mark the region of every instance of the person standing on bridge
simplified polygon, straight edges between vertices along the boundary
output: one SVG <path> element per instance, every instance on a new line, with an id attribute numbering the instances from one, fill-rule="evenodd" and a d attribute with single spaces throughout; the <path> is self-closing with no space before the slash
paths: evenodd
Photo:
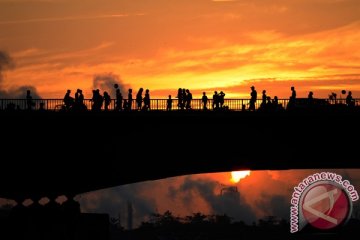
<path id="1" fill-rule="evenodd" d="M 220 105 L 220 109 L 223 109 L 224 107 L 224 101 L 225 93 L 222 91 L 221 90 L 218 96 L 218 100 Z"/>
<path id="2" fill-rule="evenodd" d="M 182 89 L 182 99 L 181 110 L 184 110 L 185 107 L 186 109 L 187 99 L 186 89 L 184 89 L 186 88 Z"/>
<path id="3" fill-rule="evenodd" d="M 182 89 L 180 88 L 178 89 L 178 93 L 176 97 L 177 99 L 178 97 L 178 104 L 177 104 L 179 111 L 180 109 L 183 110 L 183 105 L 182 107 L 183 100 Z"/>
<path id="4" fill-rule="evenodd" d="M 167 100 L 167 111 L 171 111 L 172 109 L 172 103 L 173 101 L 170 94 L 169 97 Z"/>
<path id="5" fill-rule="evenodd" d="M 309 107 L 313 106 L 314 101 L 313 97 L 313 93 L 311 90 L 308 95 L 308 106 L 311 106 Z"/>
<path id="6" fill-rule="evenodd" d="M 203 92 L 202 100 L 203 106 L 203 110 L 206 111 L 207 109 L 207 107 L 208 97 L 207 97 L 205 92 Z"/>
<path id="7" fill-rule="evenodd" d="M 81 89 L 77 89 L 77 91 L 75 95 L 75 101 L 74 106 L 76 110 L 86 110 L 86 107 L 84 103 L 84 96 Z"/>
<path id="8" fill-rule="evenodd" d="M 26 94 L 26 98 L 27 108 L 28 110 L 32 110 L 32 108 L 35 104 L 33 103 L 31 94 L 30 90 L 27 90 Z"/>
<path id="9" fill-rule="evenodd" d="M 143 110 L 151 110 L 150 105 L 150 96 L 149 89 L 146 89 L 145 94 L 145 96 L 143 100 L 144 101 L 144 105 Z"/>
<path id="10" fill-rule="evenodd" d="M 250 95 L 251 95 L 250 101 L 249 105 L 250 103 L 249 110 L 251 111 L 255 111 L 255 104 L 257 100 L 257 91 L 256 91 L 254 86 L 251 86 L 251 91 Z"/>
<path id="11" fill-rule="evenodd" d="M 190 93 L 189 89 L 186 89 L 186 110 L 191 110 L 191 106 L 192 96 L 191 91 Z"/>
<path id="12" fill-rule="evenodd" d="M 260 106 L 261 109 L 265 109 L 267 100 L 266 90 L 263 90 L 262 93 L 262 102 Z"/>
<path id="13" fill-rule="evenodd" d="M 218 91 L 214 91 L 213 98 L 212 106 L 213 110 L 218 110 L 219 106 L 219 96 L 217 92 Z"/>
<path id="14" fill-rule="evenodd" d="M 354 100 L 352 96 L 352 92 L 350 91 L 349 91 L 347 96 L 346 99 L 346 105 L 349 107 L 354 107 L 355 105 L 355 104 Z"/>
<path id="15" fill-rule="evenodd" d="M 121 111 L 122 109 L 122 105 L 123 97 L 121 93 L 119 88 L 116 88 L 116 109 L 117 111 Z"/>
<path id="16" fill-rule="evenodd" d="M 131 111 L 132 107 L 132 99 L 133 101 L 132 96 L 132 89 L 129 89 L 128 92 L 128 98 L 126 106 L 127 106 L 126 109 L 126 110 Z M 124 107 L 125 105 L 125 100 L 124 102 Z M 125 110 L 125 107 L 124 108 Z"/>
<path id="17" fill-rule="evenodd" d="M 290 109 L 294 107 L 295 107 L 296 97 L 296 93 L 294 85 L 293 87 L 292 85 L 291 90 L 292 93 L 289 100 L 288 107 L 286 108 Z"/>
<path id="18" fill-rule="evenodd" d="M 111 102 L 111 98 L 107 91 L 105 91 L 104 94 L 103 98 L 104 98 L 105 107 L 105 111 L 108 111 L 109 110 L 109 106 Z"/>
<path id="19" fill-rule="evenodd" d="M 67 91 L 65 95 L 63 100 L 66 110 L 70 110 L 70 107 L 71 109 L 74 103 L 74 98 L 73 98 L 70 96 L 71 92 L 71 90 L 67 90 Z"/>
<path id="20" fill-rule="evenodd" d="M 142 100 L 143 102 L 142 96 L 143 88 L 140 88 L 136 96 L 137 110 L 141 110 L 142 108 Z"/>

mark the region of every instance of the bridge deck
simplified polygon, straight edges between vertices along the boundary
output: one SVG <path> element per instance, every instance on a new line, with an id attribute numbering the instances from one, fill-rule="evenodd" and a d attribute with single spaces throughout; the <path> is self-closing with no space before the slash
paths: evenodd
<path id="1" fill-rule="evenodd" d="M 3 128 L 1 135 L 1 155 L 0 196 L 9 198 L 58 195 L 70 192 L 79 193 L 123 184 L 188 174 L 249 169 L 257 170 L 265 169 L 360 168 L 358 138 L 360 131 L 360 112 L 287 112 L 271 113 L 249 112 L 202 112 L 198 111 L 186 112 L 120 112 L 95 113 L 89 112 L 79 113 L 33 112 L 20 111 L 11 113 L 0 112 L 0 121 Z"/>

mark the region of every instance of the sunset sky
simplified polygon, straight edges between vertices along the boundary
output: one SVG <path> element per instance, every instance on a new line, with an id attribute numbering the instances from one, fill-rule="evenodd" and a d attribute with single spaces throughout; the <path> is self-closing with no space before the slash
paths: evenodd
<path id="1" fill-rule="evenodd" d="M 90 97 L 90 90 L 99 86 L 95 78 L 102 78 L 111 82 L 120 81 L 125 89 L 131 87 L 136 90 L 141 87 L 150 89 L 153 98 L 158 97 L 164 98 L 169 94 L 175 94 L 178 87 L 191 89 L 196 97 L 200 97 L 201 91 L 224 90 L 229 98 L 244 97 L 249 98 L 250 85 L 254 85 L 260 90 L 267 88 L 268 94 L 288 98 L 292 84 L 297 87 L 298 95 L 305 97 L 310 90 L 314 91 L 314 97 L 327 97 L 331 91 L 339 93 L 342 89 L 353 90 L 355 97 L 360 95 L 360 47 L 360 5 L 358 0 L 173 0 L 6 0 L 0 0 L 0 53 L 9 55 L 13 64 L 2 63 L 3 79 L 0 83 L 0 93 L 9 95 L 23 85 L 34 86 L 42 98 L 63 98 L 66 89 L 82 88 L 85 92 L 85 97 Z"/>

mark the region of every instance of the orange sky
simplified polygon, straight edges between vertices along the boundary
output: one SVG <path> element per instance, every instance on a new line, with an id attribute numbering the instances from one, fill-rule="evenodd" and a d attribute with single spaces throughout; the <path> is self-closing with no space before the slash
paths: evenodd
<path id="1" fill-rule="evenodd" d="M 78 0 L 0 0 L 0 50 L 8 53 L 13 59 L 16 65 L 14 69 L 5 71 L 3 80 L 0 84 L 1 90 L 8 90 L 25 84 L 35 86 L 42 97 L 49 98 L 62 98 L 67 89 L 82 88 L 89 98 L 95 75 L 111 73 L 116 76 L 126 85 L 136 89 L 142 87 L 151 89 L 153 97 L 166 97 L 169 93 L 174 95 L 178 87 L 189 88 L 195 92 L 194 97 L 199 97 L 201 88 L 210 91 L 216 89 L 225 91 L 228 97 L 249 97 L 249 86 L 254 85 L 260 90 L 266 88 L 269 94 L 287 98 L 290 94 L 290 85 L 296 85 L 299 96 L 306 96 L 309 90 L 314 91 L 316 97 L 327 97 L 330 92 L 334 91 L 339 93 L 341 89 L 353 90 L 355 97 L 360 97 L 360 47 L 360 5 L 358 0 L 178 0 L 87 0 L 86 2 Z"/>
<path id="2" fill-rule="evenodd" d="M 340 169 L 336 170 L 302 170 L 280 171 L 252 171 L 250 175 L 235 184 L 230 181 L 230 173 L 219 173 L 192 175 L 177 177 L 122 186 L 98 191 L 78 196 L 82 206 L 82 210 L 86 212 L 105 212 L 116 216 L 119 212 L 122 216 L 122 222 L 126 227 L 126 210 L 127 202 L 132 202 L 134 209 L 134 218 L 137 225 L 149 216 L 150 213 L 157 212 L 162 213 L 169 210 L 175 214 L 173 215 L 183 217 L 196 212 L 201 212 L 207 214 L 227 214 L 232 217 L 237 221 L 242 220 L 249 224 L 256 220 L 265 216 L 275 216 L 287 219 L 289 218 L 290 200 L 295 187 L 306 177 L 317 172 L 328 171 L 342 175 L 344 179 L 348 179 L 355 187 L 358 191 L 360 186 L 360 174 L 359 170 L 346 170 Z M 237 186 L 238 193 L 227 195 L 221 195 L 221 189 L 230 186 Z M 360 205 L 357 201 L 354 206 L 357 210 Z"/>

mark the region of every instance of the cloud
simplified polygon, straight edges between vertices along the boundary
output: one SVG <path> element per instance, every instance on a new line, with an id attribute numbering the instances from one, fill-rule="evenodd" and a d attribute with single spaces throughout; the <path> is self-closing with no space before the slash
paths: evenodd
<path id="1" fill-rule="evenodd" d="M 226 214 L 231 217 L 235 220 L 240 220 L 244 221 L 249 224 L 256 220 L 255 215 L 251 208 L 248 204 L 243 197 L 240 192 L 222 189 L 226 191 L 215 192 L 218 190 L 217 186 L 219 185 L 218 183 L 209 179 L 195 179 L 187 177 L 183 183 L 178 189 L 170 188 L 169 192 L 170 196 L 175 197 L 182 197 L 183 202 L 185 206 L 193 205 L 200 197 L 208 204 L 210 208 L 210 212 L 214 214 Z"/>
<path id="2" fill-rule="evenodd" d="M 31 91 L 31 94 L 34 99 L 38 99 L 41 98 L 37 92 L 36 88 L 34 86 L 28 85 L 23 86 L 19 87 L 13 86 L 6 90 L 2 89 L 3 75 L 3 71 L 10 69 L 12 69 L 16 66 L 13 60 L 7 52 L 3 51 L 0 50 L 0 98 L 7 99 L 18 99 L 25 98 L 26 96 L 26 91 L 29 90 Z"/>
<path id="3" fill-rule="evenodd" d="M 127 212 L 127 204 L 130 203 L 132 204 L 134 210 L 133 214 L 134 220 L 134 226 L 136 226 L 146 219 L 150 214 L 156 212 L 156 204 L 154 200 L 149 196 L 144 196 L 143 191 L 155 184 L 149 183 L 133 184 L 104 190 L 90 193 L 82 195 L 78 197 L 83 212 L 92 212 L 109 213 L 111 217 L 117 217 L 120 215 L 122 225 L 126 228 Z"/>
<path id="4" fill-rule="evenodd" d="M 25 86 L 17 87 L 11 87 L 10 89 L 6 90 L 1 90 L 0 88 L 0 99 L 25 99 L 26 97 L 26 91 L 29 90 L 30 90 L 32 98 L 35 99 L 41 99 L 41 97 L 37 90 L 34 86 L 26 85 Z"/>
<path id="5" fill-rule="evenodd" d="M 14 67 L 14 63 L 12 59 L 7 52 L 0 50 L 0 85 L 3 79 L 3 71 L 10 69 L 12 69 Z"/>
<path id="6" fill-rule="evenodd" d="M 250 176 L 243 179 L 236 185 L 230 185 L 233 187 L 237 187 L 238 191 L 233 191 L 222 184 L 229 184 L 230 173 L 217 173 L 183 176 L 139 183 L 112 188 L 81 195 L 79 199 L 82 207 L 82 211 L 86 212 L 109 213 L 111 217 L 116 217 L 120 212 L 122 224 L 126 223 L 126 207 L 128 202 L 133 203 L 134 213 L 134 226 L 138 226 L 142 221 L 146 221 L 151 213 L 157 212 L 162 213 L 169 209 L 176 216 L 184 217 L 193 213 L 200 212 L 207 214 L 226 214 L 233 218 L 234 221 L 242 220 L 249 224 L 258 219 L 268 216 L 276 216 L 287 220 L 289 219 L 290 199 L 294 190 L 293 187 L 298 185 L 303 179 L 309 175 L 319 171 L 320 170 L 289 170 L 287 171 L 252 171 Z M 360 174 L 359 170 L 328 170 L 324 169 L 320 171 L 328 171 L 340 174 L 346 179 L 350 180 L 358 191 L 360 184 Z"/>
<path id="7" fill-rule="evenodd" d="M 337 88 L 346 88 L 350 86 L 339 86 L 352 77 L 346 77 L 359 71 L 360 65 L 358 42 L 360 41 L 360 22 L 346 23 L 315 31 L 292 34 L 274 26 L 244 29 L 236 24 L 239 31 L 233 34 L 220 34 L 211 30 L 195 31 L 205 21 L 203 28 L 210 26 L 217 31 L 225 28 L 215 27 L 209 22 L 204 20 L 195 21 L 194 29 L 181 28 L 173 35 L 167 33 L 175 28 L 163 29 L 168 23 L 154 25 L 150 16 L 144 19 L 140 18 L 141 22 L 146 19 L 148 28 L 161 26 L 163 31 L 147 31 L 140 27 L 136 34 L 130 30 L 114 32 L 112 28 L 90 29 L 98 33 L 86 41 L 82 39 L 90 34 L 75 35 L 80 31 L 72 33 L 76 40 L 70 41 L 71 47 L 65 46 L 59 49 L 61 36 L 48 43 L 40 43 L 13 49 L 25 49 L 18 52 L 20 58 L 17 62 L 18 66 L 12 77 L 19 85 L 28 83 L 35 84 L 45 97 L 62 96 L 65 88 L 81 88 L 87 91 L 92 85 L 91 79 L 94 73 L 105 72 L 121 73 L 124 83 L 130 84 L 134 88 L 145 87 L 151 89 L 153 95 L 158 90 L 176 89 L 181 86 L 192 90 L 234 88 L 243 85 L 250 79 L 274 79 L 273 83 L 268 80 L 266 89 L 274 89 L 271 94 L 288 98 L 288 86 L 294 82 L 298 85 L 308 83 L 309 88 L 298 93 L 305 95 L 308 90 L 316 91 L 317 96 L 325 97 Z M 199 13 L 196 17 L 208 14 L 216 16 L 225 16 L 230 13 L 247 14 L 246 11 L 236 11 L 235 7 L 222 7 L 238 4 L 210 4 L 214 9 Z M 248 89 L 246 86 L 230 93 L 227 97 L 248 97 Z M 132 20 L 123 22 L 122 27 L 133 26 L 126 29 L 137 29 L 137 25 Z M 344 74 L 342 78 L 328 78 L 333 81 L 329 86 L 323 76 Z M 311 81 L 324 80 L 322 85 L 311 85 Z M 360 91 L 360 87 L 354 83 L 351 90 Z M 81 72 L 76 76 L 66 74 L 69 72 Z M 282 88 L 278 88 L 277 82 L 284 82 Z M 186 30 L 190 31 L 185 35 L 180 35 Z M 157 97 L 164 97 L 169 94 L 162 94 Z M 36 41 L 43 39 L 36 36 Z M 244 21 L 251 21 L 245 18 Z"/>
<path id="8" fill-rule="evenodd" d="M 107 91 L 113 99 L 116 95 L 116 91 L 114 87 L 114 84 L 118 84 L 120 90 L 123 95 L 125 94 L 130 87 L 129 85 L 123 83 L 121 79 L 118 75 L 111 73 L 107 73 L 103 74 L 96 74 L 93 79 L 93 88 L 95 89 L 99 89 L 102 91 Z"/>
<path id="9" fill-rule="evenodd" d="M 54 18 L 36 18 L 30 19 L 12 20 L 0 21 L 0 25 L 18 24 L 31 23 L 53 22 L 73 21 L 86 20 L 106 19 L 119 18 L 123 18 L 133 16 L 143 16 L 146 14 L 141 13 L 138 13 L 134 14 L 110 14 L 91 16 L 70 16 Z"/>

